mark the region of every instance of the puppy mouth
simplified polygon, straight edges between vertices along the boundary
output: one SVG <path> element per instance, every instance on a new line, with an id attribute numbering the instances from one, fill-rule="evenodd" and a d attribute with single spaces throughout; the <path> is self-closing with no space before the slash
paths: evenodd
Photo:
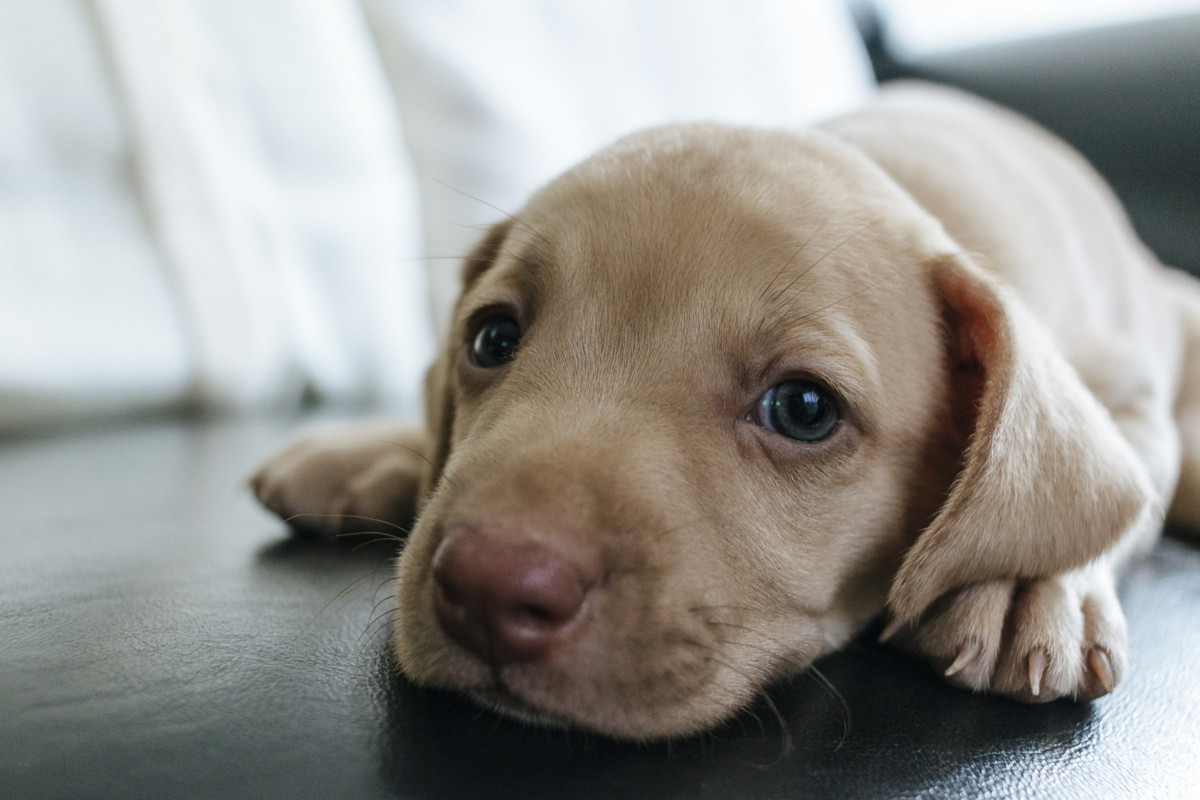
<path id="1" fill-rule="evenodd" d="M 490 663 L 445 637 L 429 656 L 422 669 L 410 676 L 420 683 L 456 692 L 489 711 L 534 726 L 560 730 L 572 729 L 621 740 L 650 741 L 681 737 L 718 724 L 737 713 L 754 692 L 734 675 L 717 675 L 712 666 L 723 659 L 713 656 L 711 648 L 670 648 L 670 635 L 664 633 L 653 657 L 644 648 L 605 637 L 586 637 L 548 659 L 517 663 Z M 630 650 L 643 654 L 632 660 L 620 654 Z M 646 683 L 658 686 L 648 692 Z"/>
<path id="2" fill-rule="evenodd" d="M 459 685 L 453 689 L 487 710 L 532 726 L 555 730 L 578 730 L 601 736 L 630 741 L 651 741 L 685 736 L 703 727 L 709 727 L 736 713 L 740 703 L 718 709 L 708 708 L 702 721 L 691 719 L 694 709 L 663 705 L 650 700 L 634 703 L 603 681 L 589 682 L 574 674 L 553 679 L 538 665 L 526 665 L 507 679 L 501 674 L 505 669 L 488 668 L 489 677 L 474 685 Z M 696 696 L 704 696 L 704 688 L 696 687 Z M 590 690 L 578 691 L 585 683 L 591 683 Z"/>
<path id="3" fill-rule="evenodd" d="M 520 721 L 535 726 L 556 729 L 566 729 L 572 727 L 572 723 L 565 718 L 531 704 L 506 687 L 497 675 L 491 684 L 487 686 L 470 689 L 465 692 L 466 696 L 478 704 L 498 714 L 515 718 Z"/>

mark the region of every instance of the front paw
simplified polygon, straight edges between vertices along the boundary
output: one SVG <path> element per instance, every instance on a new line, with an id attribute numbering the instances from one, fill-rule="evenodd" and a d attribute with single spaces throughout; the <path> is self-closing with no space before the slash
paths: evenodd
<path id="1" fill-rule="evenodd" d="M 300 436 L 262 464 L 247 481 L 257 500 L 297 530 L 325 535 L 335 535 L 352 531 L 375 530 L 403 535 L 414 517 L 418 491 L 429 465 L 427 436 L 418 428 L 390 423 L 375 423 L 314 430 Z"/>
<path id="2" fill-rule="evenodd" d="M 1064 697 L 1087 702 L 1112 691 L 1124 672 L 1126 657 L 1126 623 L 1115 594 L 1111 571 L 1101 564 L 1033 583 L 998 580 L 970 585 L 942 597 L 911 626 L 893 621 L 883 635 L 933 664 L 952 684 L 973 690 L 1001 694 L 1025 702 L 1047 702 Z"/>

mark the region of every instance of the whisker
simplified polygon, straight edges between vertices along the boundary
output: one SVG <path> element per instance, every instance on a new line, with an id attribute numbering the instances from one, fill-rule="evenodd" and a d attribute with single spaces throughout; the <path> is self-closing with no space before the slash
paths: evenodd
<path id="1" fill-rule="evenodd" d="M 403 536 L 388 531 L 368 530 L 362 530 L 344 531 L 334 535 L 337 538 L 346 538 L 360 536 L 374 536 L 381 537 L 403 542 L 407 540 L 407 535 L 411 532 L 397 525 L 396 527 L 400 529 L 404 534 Z M 340 518 L 360 519 L 351 515 L 328 515 Z M 380 520 L 364 517 L 363 521 L 379 522 L 383 522 Z"/>
<path id="2" fill-rule="evenodd" d="M 447 182 L 424 171 L 423 175 L 453 192 L 472 200 L 495 211 L 519 226 L 524 230 L 535 236 L 545 244 L 550 244 L 549 240 L 526 222 L 513 214 L 497 206 L 454 186 Z"/>
<path id="3" fill-rule="evenodd" d="M 401 449 L 415 456 L 422 461 L 429 465 L 431 469 L 436 470 L 437 466 L 427 454 L 413 447 L 391 439 L 382 439 L 381 442 Z M 448 483 L 453 486 L 453 482 L 447 479 Z"/>
<path id="4" fill-rule="evenodd" d="M 849 706 L 844 697 L 830 679 L 815 665 L 810 664 L 800 675 L 808 675 L 833 699 L 838 703 L 842 725 L 842 732 L 834 748 L 835 752 L 844 745 L 849 736 L 851 724 L 851 714 Z M 765 639 L 768 644 L 761 644 L 748 641 L 719 638 L 716 643 L 733 648 L 746 648 L 770 655 L 774 652 L 769 646 L 771 639 L 752 626 L 706 617 L 705 621 L 709 626 L 740 630 Z M 772 711 L 780 723 L 781 731 L 787 739 L 786 752 L 790 752 L 792 745 L 789 728 L 766 688 L 760 690 L 764 702 Z M 754 680 L 751 676 L 729 660 L 710 652 L 707 656 L 717 663 L 749 680 Z M 727 606 L 694 606 L 692 612 L 715 609 L 720 610 Z M 698 647 L 705 647 L 705 644 L 689 638 L 683 641 Z"/>
<path id="5" fill-rule="evenodd" d="M 378 532 L 368 532 L 364 531 L 359 533 L 366 534 L 373 534 L 375 538 L 361 542 L 353 546 L 350 550 L 351 553 L 356 553 L 370 546 L 383 543 L 398 543 L 402 545 L 406 543 L 406 539 L 389 534 Z"/>
<path id="6" fill-rule="evenodd" d="M 398 608 L 391 608 L 379 614 L 370 620 L 368 622 L 362 633 L 356 638 L 355 643 L 356 647 L 360 646 L 364 637 L 373 633 L 372 628 L 378 623 L 382 621 L 386 622 L 390 622 L 389 616 L 396 614 L 399 610 Z"/>
<path id="7" fill-rule="evenodd" d="M 352 582 L 335 595 L 327 602 L 321 608 L 309 621 L 310 625 L 334 603 L 345 595 L 356 586 L 365 580 L 375 577 L 382 572 L 391 570 L 383 568 L 378 568 L 367 573 L 361 576 Z"/>
<path id="8" fill-rule="evenodd" d="M 510 236 L 502 242 L 495 246 L 496 256 L 504 255 L 516 261 L 520 261 L 524 258 L 523 254 L 511 249 L 507 246 L 508 242 L 512 241 L 518 244 L 523 244 L 523 242 L 518 242 L 515 233 L 510 233 Z"/>
<path id="9" fill-rule="evenodd" d="M 352 519 L 395 528 L 406 536 L 411 532 L 402 526 L 386 520 L 366 516 L 350 514 L 340 514 L 309 512 L 304 512 L 291 515 L 282 520 L 287 524 L 291 524 L 293 521 L 308 518 L 327 520 L 337 520 Z M 364 532 L 343 532 L 335 535 L 339 537 L 345 535 L 359 535 Z M 371 531 L 367 533 L 378 533 L 383 536 L 382 532 Z"/>
<path id="10" fill-rule="evenodd" d="M 787 723 L 785 718 L 772 698 L 768 689 L 764 687 L 759 690 L 759 694 L 764 702 L 771 711 L 779 726 L 782 740 L 779 753 L 774 763 L 767 766 L 773 766 L 781 762 L 788 755 L 793 752 L 794 744 L 790 727 Z"/>
<path id="11" fill-rule="evenodd" d="M 759 303 L 762 304 L 766 302 L 767 292 L 774 286 L 775 282 L 781 278 L 795 262 L 800 255 L 828 226 L 829 223 L 827 219 L 823 224 L 806 239 L 792 254 L 784 263 L 780 269 L 764 287 L 757 298 Z M 777 294 L 772 302 L 778 299 L 779 295 Z"/>
<path id="12" fill-rule="evenodd" d="M 876 281 L 819 308 L 808 311 L 797 319 L 797 322 L 807 319 L 868 291 L 875 289 L 897 276 L 895 270 L 889 270 L 888 274 Z"/>
<path id="13" fill-rule="evenodd" d="M 379 607 L 390 600 L 397 600 L 397 595 L 394 593 L 389 593 L 374 603 L 370 613 L 374 616 L 378 611 Z M 390 609 L 394 611 L 398 609 Z M 376 590 L 378 592 L 378 586 Z"/>
<path id="14" fill-rule="evenodd" d="M 820 232 L 824 230 L 828 223 L 826 223 L 801 244 L 785 262 L 779 270 L 764 287 L 758 296 L 755 307 L 762 307 L 767 305 L 767 294 L 775 284 L 792 266 L 801 253 L 807 248 Z M 759 316 L 759 321 L 754 334 L 754 340 L 762 339 L 763 328 L 768 318 L 767 313 Z M 775 294 L 769 304 L 776 304 L 782 295 L 782 291 Z"/>
<path id="15" fill-rule="evenodd" d="M 794 327 L 805 320 L 813 317 L 817 317 L 830 309 L 859 295 L 877 288 L 892 279 L 899 276 L 895 269 L 889 269 L 886 275 L 839 298 L 818 308 L 805 310 L 794 316 L 775 318 L 771 323 L 773 328 L 780 330 L 786 330 Z"/>
<path id="16" fill-rule="evenodd" d="M 508 242 L 517 240 L 517 234 L 522 231 L 518 230 L 510 233 L 508 237 L 502 242 L 491 247 L 489 250 L 494 257 L 505 256 L 517 262 L 523 262 L 524 255 L 506 246 Z M 489 226 L 469 225 L 463 227 L 474 229 L 486 230 Z M 461 260 L 465 263 L 470 256 L 464 256 Z"/>
<path id="17" fill-rule="evenodd" d="M 801 253 L 822 233 L 830 226 L 827 221 L 801 245 L 772 279 L 760 294 L 758 303 L 763 306 L 776 307 L 775 313 L 762 313 L 754 333 L 755 340 L 763 339 L 764 329 L 770 322 L 772 328 L 787 327 L 787 321 L 782 322 L 774 321 L 782 310 L 780 303 L 788 292 L 800 281 L 835 252 L 870 228 L 870 223 L 865 224 L 848 235 L 809 264 L 767 300 L 767 292 L 789 269 Z"/>
<path id="18" fill-rule="evenodd" d="M 841 748 L 847 739 L 850 731 L 850 709 L 843 695 L 839 692 L 834 684 L 814 665 L 810 665 L 802 674 L 811 674 L 820 686 L 834 699 L 838 701 L 842 712 L 843 729 L 842 734 L 834 748 L 835 752 Z"/>
<path id="19" fill-rule="evenodd" d="M 768 688 L 760 686 L 756 690 L 756 696 L 761 697 L 778 724 L 781 737 L 781 748 L 774 764 L 778 763 L 787 755 L 793 751 L 794 746 L 791 731 L 786 720 L 771 697 Z M 707 651 L 704 658 L 735 673 L 753 685 L 757 683 L 757 678 L 749 673 L 738 665 L 709 650 L 703 643 L 688 639 L 683 639 L 684 643 L 703 648 Z M 747 711 L 757 718 L 749 707 L 742 710 Z"/>
<path id="20" fill-rule="evenodd" d="M 778 302 L 796 283 L 807 275 L 827 258 L 871 227 L 872 223 L 868 222 L 844 238 L 805 268 L 774 296 L 771 301 L 772 304 Z"/>
<path id="21" fill-rule="evenodd" d="M 716 639 L 717 643 L 734 648 L 741 648 L 754 650 L 768 656 L 774 656 L 777 652 L 766 644 L 758 644 L 746 641 L 726 639 Z M 750 631 L 749 627 L 743 630 Z"/>
<path id="22" fill-rule="evenodd" d="M 753 719 L 758 725 L 760 732 L 763 736 L 766 736 L 766 728 L 762 719 L 754 710 L 752 706 L 748 706 L 744 713 Z"/>

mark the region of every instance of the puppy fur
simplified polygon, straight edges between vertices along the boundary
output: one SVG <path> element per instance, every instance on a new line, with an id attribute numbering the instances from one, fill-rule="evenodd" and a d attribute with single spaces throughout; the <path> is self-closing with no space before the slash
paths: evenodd
<path id="1" fill-rule="evenodd" d="M 841 646 L 882 612 L 891 620 L 884 633 L 962 686 L 1028 701 L 1091 699 L 1112 690 L 1126 668 L 1126 626 L 1113 588 L 1116 570 L 1156 540 L 1165 510 L 1185 526 L 1200 523 L 1200 295 L 1191 279 L 1164 270 L 1139 243 L 1110 191 L 1078 155 L 1045 132 L 1010 113 L 949 90 L 906 85 L 885 90 L 871 107 L 800 133 L 684 124 L 633 134 L 539 190 L 519 214 L 495 226 L 466 262 L 452 328 L 427 380 L 426 423 L 420 428 L 383 423 L 309 434 L 271 460 L 251 479 L 259 500 L 279 514 L 357 515 L 415 525 L 398 562 L 395 646 L 403 671 L 417 683 L 456 689 L 510 714 L 624 738 L 655 739 L 689 734 L 722 723 L 772 681 Z M 811 444 L 768 431 L 755 409 L 769 388 L 800 377 L 828 388 L 842 415 L 831 435 Z M 499 313 L 511 317 L 521 330 L 514 358 L 500 366 L 480 366 L 471 354 L 482 325 Z M 488 606 L 530 591 L 564 619 L 497 622 Z"/>

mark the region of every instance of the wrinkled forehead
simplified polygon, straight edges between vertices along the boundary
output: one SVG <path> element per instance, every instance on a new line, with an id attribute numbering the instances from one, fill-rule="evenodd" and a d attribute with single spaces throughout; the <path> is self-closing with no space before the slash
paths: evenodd
<path id="1" fill-rule="evenodd" d="M 787 338 L 800 327 L 833 339 L 920 288 L 916 263 L 921 257 L 920 216 L 891 182 L 857 154 L 823 136 L 695 127 L 660 130 L 627 140 L 580 165 L 538 193 L 513 223 L 495 265 L 479 282 L 483 292 L 507 289 L 530 299 L 535 316 L 563 313 L 555 328 L 619 331 L 647 346 L 657 335 L 678 343 L 705 330 L 731 344 L 754 348 L 749 335 Z"/>

